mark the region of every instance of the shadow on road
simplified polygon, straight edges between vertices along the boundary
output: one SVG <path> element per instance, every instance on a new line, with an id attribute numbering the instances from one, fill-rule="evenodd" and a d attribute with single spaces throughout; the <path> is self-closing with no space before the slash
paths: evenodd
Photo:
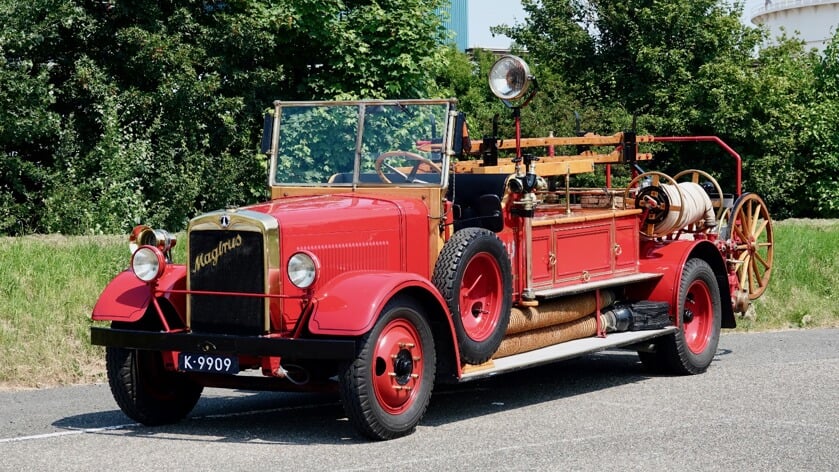
<path id="1" fill-rule="evenodd" d="M 367 442 L 357 435 L 347 420 L 336 394 L 312 394 L 235 391 L 208 389 L 188 418 L 178 424 L 158 427 L 148 427 L 133 423 L 118 410 L 113 410 L 66 417 L 52 424 L 56 427 L 69 430 L 85 429 L 87 434 L 106 434 L 152 438 L 168 441 L 199 441 L 268 444 L 342 444 Z M 473 382 L 436 388 L 429 408 L 420 426 L 438 426 L 491 414 L 642 381 L 650 377 L 641 365 L 636 354 L 629 352 L 605 352 L 515 372 Z"/>

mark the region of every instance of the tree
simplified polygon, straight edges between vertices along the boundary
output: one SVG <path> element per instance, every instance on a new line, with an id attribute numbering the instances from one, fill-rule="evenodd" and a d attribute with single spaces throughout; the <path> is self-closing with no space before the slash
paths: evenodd
<path id="1" fill-rule="evenodd" d="M 835 76 L 835 50 L 828 49 L 822 62 L 816 53 L 804 50 L 802 42 L 785 37 L 772 46 L 766 44 L 767 32 L 741 24 L 742 3 L 713 0 L 686 2 L 675 0 L 523 0 L 528 16 L 526 23 L 497 27 L 528 51 L 531 60 L 563 79 L 590 117 L 626 123 L 636 116 L 640 131 L 661 135 L 718 135 L 740 152 L 744 160 L 745 188 L 762 194 L 776 216 L 835 216 L 836 184 L 837 159 L 835 154 L 836 124 L 835 102 L 830 97 L 830 78 Z M 657 167 L 669 173 L 688 168 L 713 169 L 725 188 L 733 188 L 733 170 L 724 154 L 707 144 L 656 149 Z"/>
<path id="2" fill-rule="evenodd" d="M 41 232 L 124 232 L 139 221 L 176 230 L 183 228 L 188 218 L 202 211 L 250 202 L 265 196 L 265 158 L 257 154 L 262 113 L 274 99 L 294 100 L 363 97 L 421 97 L 430 93 L 437 68 L 442 67 L 443 33 L 433 8 L 439 3 L 416 0 L 316 0 L 260 2 L 255 0 L 162 2 L 139 0 L 120 2 L 84 2 L 80 0 L 0 0 L 0 146 L 3 182 L 0 186 L 0 233 Z"/>
<path id="3" fill-rule="evenodd" d="M 805 201 L 812 214 L 833 218 L 839 217 L 839 32 L 837 30 L 825 49 L 815 69 L 816 88 L 808 126 L 805 133 L 805 139 L 813 153 L 805 157 L 809 173 L 805 177 L 805 186 L 808 191 L 805 195 Z"/>

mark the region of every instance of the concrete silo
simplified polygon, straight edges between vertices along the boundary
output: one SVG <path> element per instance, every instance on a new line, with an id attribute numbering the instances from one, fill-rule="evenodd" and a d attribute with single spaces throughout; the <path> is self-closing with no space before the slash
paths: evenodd
<path id="1" fill-rule="evenodd" d="M 751 22 L 757 25 L 764 25 L 768 27 L 773 37 L 781 36 L 782 27 L 786 32 L 788 36 L 793 36 L 797 31 L 801 39 L 807 42 L 807 47 L 814 47 L 822 51 L 827 43 L 839 26 L 839 0 L 760 0 L 753 7 L 751 14 Z"/>

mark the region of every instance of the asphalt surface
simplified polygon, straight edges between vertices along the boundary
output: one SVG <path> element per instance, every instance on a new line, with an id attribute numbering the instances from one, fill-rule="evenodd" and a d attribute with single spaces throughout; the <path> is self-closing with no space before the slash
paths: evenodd
<path id="1" fill-rule="evenodd" d="M 839 471 L 839 329 L 723 335 L 716 360 L 705 374 L 687 377 L 650 376 L 630 352 L 608 352 L 436 391 L 424 420 L 413 435 L 388 442 L 367 442 L 354 434 L 335 396 L 208 390 L 188 419 L 174 426 L 151 428 L 134 424 L 117 409 L 106 384 L 16 392 L 0 392 L 0 471 L 85 470 L 161 471 L 170 470 L 278 471 L 339 470 L 544 470 Z"/>

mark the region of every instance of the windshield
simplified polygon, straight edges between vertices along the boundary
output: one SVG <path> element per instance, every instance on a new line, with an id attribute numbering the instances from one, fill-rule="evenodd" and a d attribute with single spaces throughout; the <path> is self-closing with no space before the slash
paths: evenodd
<path id="1" fill-rule="evenodd" d="M 309 103 L 280 103 L 279 108 L 280 118 L 277 156 L 273 163 L 273 185 L 341 186 L 356 185 L 439 186 L 443 183 L 443 150 L 450 106 L 449 102 L 439 101 Z"/>

